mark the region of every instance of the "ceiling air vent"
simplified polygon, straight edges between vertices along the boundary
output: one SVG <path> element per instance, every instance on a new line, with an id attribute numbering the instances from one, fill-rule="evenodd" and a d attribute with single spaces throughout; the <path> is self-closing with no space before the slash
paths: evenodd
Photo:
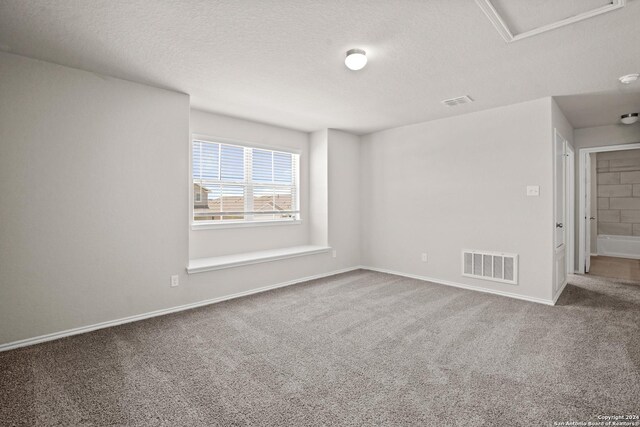
<path id="1" fill-rule="evenodd" d="M 463 96 L 462 96 L 441 101 L 444 104 L 450 107 L 453 107 L 458 105 L 465 104 L 473 102 L 473 99 L 467 95 Z"/>

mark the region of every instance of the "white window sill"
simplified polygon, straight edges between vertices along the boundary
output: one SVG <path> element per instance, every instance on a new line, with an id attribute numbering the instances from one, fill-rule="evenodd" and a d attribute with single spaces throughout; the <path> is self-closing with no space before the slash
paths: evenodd
<path id="1" fill-rule="evenodd" d="M 195 222 L 191 224 L 191 230 L 221 229 L 232 228 L 257 227 L 262 226 L 298 225 L 301 224 L 303 220 L 271 220 L 267 221 L 249 221 L 227 222 L 214 223 L 206 222 L 201 223 Z"/>
<path id="2" fill-rule="evenodd" d="M 186 271 L 190 274 L 223 269 L 244 266 L 253 264 L 285 259 L 302 256 L 324 253 L 329 252 L 332 248 L 324 246 L 313 246 L 309 245 L 262 251 L 253 252 L 215 257 L 194 259 L 189 261 Z"/>

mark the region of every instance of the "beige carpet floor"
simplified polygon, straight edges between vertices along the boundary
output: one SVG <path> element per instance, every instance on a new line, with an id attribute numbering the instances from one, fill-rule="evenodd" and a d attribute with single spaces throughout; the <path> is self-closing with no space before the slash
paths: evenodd
<path id="1" fill-rule="evenodd" d="M 0 425 L 42 426 L 222 426 L 385 425 L 536 426 L 565 421 L 597 421 L 597 415 L 640 414 L 640 283 L 573 276 L 557 306 L 553 307 L 367 271 L 357 271 L 184 312 L 94 332 L 0 354 Z"/>

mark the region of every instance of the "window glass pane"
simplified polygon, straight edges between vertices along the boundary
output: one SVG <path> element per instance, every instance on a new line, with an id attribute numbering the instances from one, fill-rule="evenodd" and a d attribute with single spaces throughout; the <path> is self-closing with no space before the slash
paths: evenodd
<path id="1" fill-rule="evenodd" d="M 202 147 L 202 171 L 201 175 L 202 179 L 219 179 L 219 160 L 220 146 L 217 144 L 204 144 Z"/>
<path id="2" fill-rule="evenodd" d="M 291 211 L 295 210 L 296 205 L 295 200 L 296 188 L 288 187 L 255 186 L 253 192 L 254 212 L 259 213 L 264 212 L 264 216 L 261 213 L 263 220 L 268 213 L 271 219 L 291 218 L 296 216 Z"/>
<path id="3" fill-rule="evenodd" d="M 201 202 L 195 201 L 194 204 L 194 220 L 199 221 L 208 221 L 221 219 L 220 213 L 221 211 L 221 202 L 220 198 L 221 192 L 220 184 L 203 184 L 199 189 L 201 196 Z"/>
<path id="4" fill-rule="evenodd" d="M 240 185 L 229 185 L 223 184 L 221 187 L 221 195 L 220 199 L 221 209 L 225 219 L 244 219 L 245 203 L 244 186 Z"/>
<path id="5" fill-rule="evenodd" d="M 292 168 L 293 164 L 292 159 L 292 154 L 284 153 L 274 152 L 274 182 L 282 183 L 293 184 L 293 177 Z"/>
<path id="6" fill-rule="evenodd" d="M 219 154 L 220 148 L 219 144 L 207 143 L 208 142 L 193 141 L 193 179 L 219 179 Z"/>
<path id="7" fill-rule="evenodd" d="M 252 180 L 255 182 L 261 182 L 263 183 L 272 182 L 273 176 L 273 152 L 265 150 L 253 149 L 253 156 L 252 158 L 253 162 Z"/>
<path id="8" fill-rule="evenodd" d="M 272 188 L 266 187 L 254 187 L 253 192 L 253 198 L 254 212 L 270 212 L 274 211 L 274 204 L 273 206 L 274 198 L 274 192 Z"/>
<path id="9" fill-rule="evenodd" d="M 290 211 L 294 210 L 294 199 L 293 194 L 294 190 L 291 188 L 279 188 L 275 190 L 274 199 L 274 205 L 277 211 Z"/>
<path id="10" fill-rule="evenodd" d="M 207 209 L 212 212 L 216 212 L 218 213 L 222 211 L 221 198 L 221 184 L 212 184 L 205 187 L 207 191 Z"/>
<path id="11" fill-rule="evenodd" d="M 200 178 L 201 168 L 201 149 L 203 144 L 198 141 L 193 141 L 192 146 L 192 179 Z"/>
<path id="12" fill-rule="evenodd" d="M 220 171 L 221 175 L 220 179 L 224 181 L 244 181 L 244 149 L 241 147 L 226 145 L 221 145 L 220 160 Z"/>

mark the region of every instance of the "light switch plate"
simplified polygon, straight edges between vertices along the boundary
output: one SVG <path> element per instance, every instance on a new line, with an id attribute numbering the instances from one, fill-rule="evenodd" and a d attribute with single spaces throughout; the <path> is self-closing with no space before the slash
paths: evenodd
<path id="1" fill-rule="evenodd" d="M 527 196 L 539 196 L 540 192 L 540 187 L 536 185 L 537 186 L 527 186 L 526 191 L 527 189 Z"/>

